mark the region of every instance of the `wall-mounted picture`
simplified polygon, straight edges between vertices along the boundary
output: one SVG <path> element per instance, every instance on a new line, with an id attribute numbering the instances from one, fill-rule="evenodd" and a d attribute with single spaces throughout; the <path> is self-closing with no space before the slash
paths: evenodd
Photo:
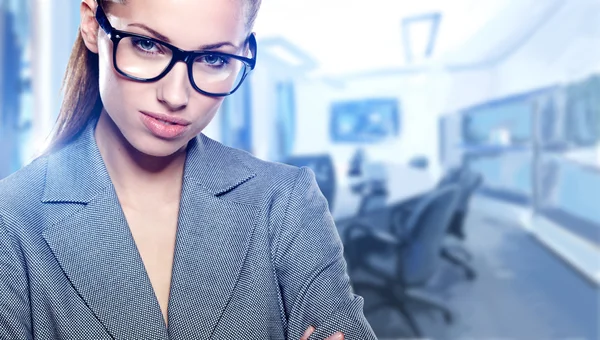
<path id="1" fill-rule="evenodd" d="M 401 108 L 398 99 L 382 98 L 380 99 L 371 99 L 347 101 L 342 101 L 334 103 L 331 108 L 330 129 L 330 135 L 333 142 L 344 143 L 377 143 L 399 135 L 401 122 Z"/>

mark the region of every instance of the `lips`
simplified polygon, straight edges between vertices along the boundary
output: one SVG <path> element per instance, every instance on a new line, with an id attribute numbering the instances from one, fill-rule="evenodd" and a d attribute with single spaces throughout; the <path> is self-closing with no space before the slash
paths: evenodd
<path id="1" fill-rule="evenodd" d="M 173 139 L 183 135 L 189 128 L 190 122 L 184 119 L 163 114 L 149 113 L 140 111 L 142 122 L 151 133 L 157 137 L 164 139 Z"/>
<path id="2" fill-rule="evenodd" d="M 142 111 L 141 110 L 142 114 L 143 114 L 160 121 L 166 123 L 173 125 L 179 125 L 186 126 L 191 124 L 192 123 L 182 118 L 171 116 L 166 114 L 154 113 Z"/>

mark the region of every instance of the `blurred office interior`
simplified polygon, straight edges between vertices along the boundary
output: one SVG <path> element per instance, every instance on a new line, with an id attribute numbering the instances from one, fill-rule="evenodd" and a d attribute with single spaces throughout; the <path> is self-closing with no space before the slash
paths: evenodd
<path id="1" fill-rule="evenodd" d="M 209 137 L 268 160 L 309 167 L 314 170 L 343 242 L 354 291 L 365 297 L 365 313 L 380 339 L 426 338 L 445 339 L 600 339 L 600 0 L 444 0 L 408 1 L 384 0 L 266 0 L 255 25 L 259 47 L 257 68 L 239 91 L 224 101 L 222 108 L 205 132 Z M 28 164 L 45 145 L 60 105 L 60 84 L 79 23 L 79 0 L 0 0 L 0 179 Z"/>

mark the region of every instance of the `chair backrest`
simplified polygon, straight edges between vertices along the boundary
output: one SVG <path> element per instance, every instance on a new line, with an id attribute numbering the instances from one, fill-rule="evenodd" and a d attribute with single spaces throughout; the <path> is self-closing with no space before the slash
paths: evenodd
<path id="1" fill-rule="evenodd" d="M 364 183 L 367 188 L 366 191 L 361 198 L 361 201 L 358 212 L 358 215 L 362 215 L 367 214 L 371 212 L 378 211 L 384 209 L 386 206 L 388 195 L 386 184 L 381 182 L 372 182 L 368 183 Z"/>
<path id="2" fill-rule="evenodd" d="M 321 191 L 327 200 L 329 205 L 329 209 L 333 212 L 335 197 L 336 185 L 335 170 L 332 158 L 329 154 L 319 154 L 315 155 L 297 156 L 289 157 L 284 163 L 300 167 L 305 166 L 313 170 L 318 185 Z"/>
<path id="3" fill-rule="evenodd" d="M 461 239 L 465 238 L 464 222 L 467 212 L 472 194 L 482 184 L 482 176 L 478 173 L 472 171 L 465 167 L 450 169 L 442 179 L 441 179 L 436 187 L 441 188 L 453 184 L 458 185 L 459 190 L 455 212 L 452 218 L 448 229 L 448 233 Z"/>
<path id="4" fill-rule="evenodd" d="M 479 174 L 471 171 L 465 168 L 462 172 L 458 182 L 461 192 L 458 199 L 458 210 L 464 213 L 467 209 L 469 204 L 470 199 L 473 193 L 480 185 L 482 181 L 482 176 Z"/>
<path id="5" fill-rule="evenodd" d="M 454 184 L 458 181 L 461 174 L 461 168 L 455 167 L 454 168 L 450 168 L 439 181 L 437 185 L 438 188 L 442 187 L 449 184 Z"/>
<path id="6" fill-rule="evenodd" d="M 481 174 L 477 173 L 469 172 L 469 177 L 467 181 L 467 187 L 469 192 L 469 196 L 483 184 L 483 177 Z"/>
<path id="7" fill-rule="evenodd" d="M 399 249 L 398 273 L 405 285 L 420 285 L 427 281 L 436 271 L 441 260 L 440 253 L 443 239 L 455 211 L 460 188 L 456 185 L 450 184 L 436 189 L 422 199 L 406 222 L 406 227 L 408 231 L 405 235 L 407 239 L 405 245 Z"/>
<path id="8" fill-rule="evenodd" d="M 482 177 L 481 175 L 463 167 L 464 168 L 454 168 L 449 170 L 446 174 L 439 182 L 437 186 L 439 189 L 451 184 L 455 184 L 459 186 L 459 195 L 457 205 L 457 211 L 466 212 L 470 198 L 475 190 L 479 187 L 482 181 Z"/>
<path id="9" fill-rule="evenodd" d="M 362 176 L 363 170 L 366 160 L 366 154 L 364 149 L 362 148 L 358 148 L 353 155 L 349 165 L 348 174 L 349 177 Z"/>

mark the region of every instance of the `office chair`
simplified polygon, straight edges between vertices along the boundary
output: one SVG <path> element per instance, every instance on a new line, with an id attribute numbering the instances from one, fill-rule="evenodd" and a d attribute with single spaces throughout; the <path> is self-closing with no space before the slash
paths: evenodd
<path id="1" fill-rule="evenodd" d="M 442 301 L 423 289 L 436 272 L 441 261 L 440 254 L 443 238 L 446 232 L 457 203 L 458 189 L 457 185 L 449 185 L 429 193 L 418 202 L 414 210 L 406 221 L 394 216 L 402 216 L 403 212 L 397 215 L 392 211 L 390 215 L 393 226 L 389 231 L 377 229 L 372 226 L 358 222 L 350 224 L 344 233 L 345 245 L 345 255 L 353 287 L 357 291 L 370 291 L 383 298 L 381 302 L 365 310 L 366 313 L 382 308 L 393 308 L 398 310 L 406 319 L 415 336 L 420 337 L 422 333 L 416 321 L 407 308 L 408 303 L 417 303 L 441 311 L 447 323 L 452 322 L 452 314 L 449 308 L 444 305 Z M 358 281 L 355 274 L 360 269 L 373 276 L 376 281 Z M 400 206 L 395 208 L 405 209 Z"/>
<path id="2" fill-rule="evenodd" d="M 479 173 L 474 173 L 467 169 L 462 169 L 459 173 L 454 183 L 458 184 L 460 187 L 460 194 L 458 200 L 456 213 L 454 215 L 448 233 L 460 239 L 465 239 L 464 220 L 468 211 L 468 208 L 472 194 L 479 188 L 482 182 L 482 177 Z"/>
<path id="3" fill-rule="evenodd" d="M 364 187 L 361 193 L 361 200 L 358 212 L 358 216 L 363 216 L 368 213 L 383 209 L 386 205 L 388 195 L 388 191 L 386 183 L 378 181 L 371 181 L 363 183 Z"/>
<path id="4" fill-rule="evenodd" d="M 363 174 L 363 168 L 366 161 L 366 154 L 363 148 L 358 148 L 355 152 L 350 161 L 348 172 L 347 176 L 351 177 L 355 177 L 360 176 Z"/>
<path id="5" fill-rule="evenodd" d="M 473 193 L 482 184 L 482 175 L 471 172 L 467 169 L 461 169 L 455 174 L 453 174 L 454 182 L 459 185 L 460 191 L 457 203 L 457 207 L 452 217 L 448 230 L 448 234 L 460 240 L 464 240 L 466 236 L 464 231 L 465 227 L 465 218 L 468 212 L 468 207 Z M 451 263 L 463 269 L 468 279 L 473 280 L 476 276 L 476 272 L 470 263 L 472 256 L 465 247 L 458 245 L 451 246 L 443 245 L 441 253 L 442 257 Z M 439 183 L 441 187 L 450 183 L 443 180 Z"/>

